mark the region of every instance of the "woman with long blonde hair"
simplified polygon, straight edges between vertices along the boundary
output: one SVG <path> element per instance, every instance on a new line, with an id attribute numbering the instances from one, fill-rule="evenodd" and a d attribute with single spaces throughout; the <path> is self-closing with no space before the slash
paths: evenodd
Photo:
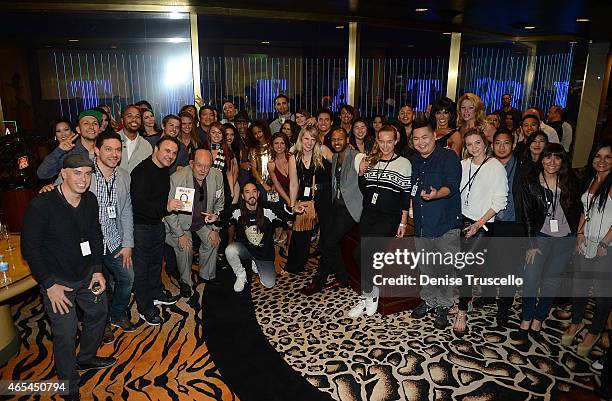
<path id="1" fill-rule="evenodd" d="M 331 186 L 331 150 L 321 143 L 321 139 L 317 129 L 313 126 L 308 126 L 300 131 L 293 153 L 289 160 L 290 188 L 290 199 L 296 218 L 288 254 L 285 270 L 297 274 L 303 272 L 308 259 L 310 240 L 314 233 L 318 222 L 321 230 L 320 242 L 324 241 L 331 215 L 331 203 L 332 199 Z"/>
<path id="2" fill-rule="evenodd" d="M 464 135 L 469 128 L 477 128 L 484 131 L 486 122 L 486 113 L 484 105 L 480 97 L 473 93 L 464 93 L 459 99 L 457 103 L 457 125 L 461 134 Z"/>

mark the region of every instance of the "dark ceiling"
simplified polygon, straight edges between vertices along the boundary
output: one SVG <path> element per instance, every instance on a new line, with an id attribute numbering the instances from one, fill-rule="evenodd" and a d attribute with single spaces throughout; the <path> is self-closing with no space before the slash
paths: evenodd
<path id="1" fill-rule="evenodd" d="M 281 0 L 182 0 L 167 1 L 155 0 L 144 1 L 133 0 L 128 3 L 121 0 L 106 0 L 103 5 L 106 9 L 114 5 L 124 9 L 134 6 L 134 11 L 141 11 L 148 5 L 192 6 L 198 13 L 211 15 L 246 16 L 264 18 L 315 20 L 322 22 L 346 22 L 351 20 L 389 27 L 400 26 L 415 29 L 442 31 L 457 31 L 465 33 L 489 35 L 494 34 L 512 40 L 547 39 L 566 40 L 577 39 L 599 41 L 612 41 L 612 0 L 606 0 L 453 0 L 311 0 L 307 1 Z M 63 3 L 74 9 L 92 9 L 100 6 L 89 0 L 71 0 L 60 2 L 45 2 L 33 0 L 23 0 L 16 2 L 4 1 L 0 3 L 1 9 L 27 10 L 58 10 Z M 576 22 L 580 18 L 588 18 L 589 22 Z M 416 12 L 417 7 L 427 11 Z M 534 29 L 524 29 L 531 25 Z"/>

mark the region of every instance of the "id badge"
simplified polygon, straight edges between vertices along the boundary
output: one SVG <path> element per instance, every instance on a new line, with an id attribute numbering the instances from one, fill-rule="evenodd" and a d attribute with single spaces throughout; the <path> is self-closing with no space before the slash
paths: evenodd
<path id="1" fill-rule="evenodd" d="M 551 219 L 550 222 L 550 229 L 551 233 L 555 233 L 559 231 L 559 229 L 558 220 L 554 219 Z"/>
<path id="2" fill-rule="evenodd" d="M 85 241 L 80 243 L 81 250 L 82 252 L 82 256 L 86 256 L 91 255 L 91 251 L 89 243 L 89 241 Z"/>
<path id="3" fill-rule="evenodd" d="M 310 196 L 311 188 L 309 187 L 305 187 L 304 190 L 304 197 L 308 197 Z"/>
<path id="4" fill-rule="evenodd" d="M 377 201 L 378 195 L 377 193 L 374 193 L 371 200 L 371 203 L 375 205 Z"/>
<path id="5" fill-rule="evenodd" d="M 116 210 L 115 206 L 109 206 L 105 209 L 107 209 L 107 212 L 108 218 L 112 219 L 116 219 L 117 215 L 116 214 Z"/>
<path id="6" fill-rule="evenodd" d="M 411 196 L 414 197 L 417 195 L 418 187 L 419 186 L 415 184 L 412 188 L 411 192 Z"/>

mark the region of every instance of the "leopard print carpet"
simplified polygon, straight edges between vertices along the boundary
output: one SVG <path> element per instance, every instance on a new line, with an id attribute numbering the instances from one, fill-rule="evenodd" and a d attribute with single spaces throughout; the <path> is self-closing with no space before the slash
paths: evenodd
<path id="1" fill-rule="evenodd" d="M 314 386 L 341 401 L 369 400 L 374 401 L 401 400 L 417 401 L 434 400 L 488 401 L 555 400 L 558 394 L 583 389 L 588 392 L 596 385 L 599 375 L 590 367 L 591 361 L 577 356 L 574 349 L 560 345 L 560 336 L 569 323 L 569 312 L 555 309 L 543 329 L 543 343 L 523 342 L 516 337 L 519 303 L 515 302 L 511 315 L 511 329 L 495 328 L 495 306 L 472 312 L 468 315 L 469 332 L 461 338 L 456 337 L 450 327 L 441 331 L 433 328 L 433 317 L 417 320 L 411 319 L 408 311 L 388 316 L 377 314 L 356 319 L 347 318 L 347 313 L 357 300 L 357 293 L 347 288 L 305 297 L 298 290 L 310 282 L 317 261 L 311 258 L 308 272 L 302 276 L 287 275 L 278 277 L 275 287 L 266 290 L 255 278 L 251 285 L 256 317 L 267 339 L 289 364 Z M 592 356 L 601 355 L 601 350 L 595 349 Z"/>

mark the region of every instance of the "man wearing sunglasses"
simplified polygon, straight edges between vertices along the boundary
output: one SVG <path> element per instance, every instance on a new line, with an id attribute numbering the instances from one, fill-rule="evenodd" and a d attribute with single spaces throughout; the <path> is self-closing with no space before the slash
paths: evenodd
<path id="1" fill-rule="evenodd" d="M 191 212 L 180 211 L 165 217 L 166 233 L 166 243 L 175 249 L 180 277 L 180 293 L 182 297 L 190 297 L 192 284 L 191 271 L 193 254 L 192 247 L 192 234 L 197 234 L 201 240 L 199 252 L 199 276 L 206 284 L 217 285 L 216 274 L 217 251 L 220 241 L 219 232 L 220 228 L 219 215 L 223 208 L 224 201 L 223 178 L 221 172 L 217 169 L 211 169 L 212 161 L 211 151 L 204 149 L 198 149 L 193 154 L 193 158 L 186 167 L 178 171 L 171 176 L 171 188 L 169 194 L 169 199 L 175 199 L 178 187 L 195 190 Z"/>

